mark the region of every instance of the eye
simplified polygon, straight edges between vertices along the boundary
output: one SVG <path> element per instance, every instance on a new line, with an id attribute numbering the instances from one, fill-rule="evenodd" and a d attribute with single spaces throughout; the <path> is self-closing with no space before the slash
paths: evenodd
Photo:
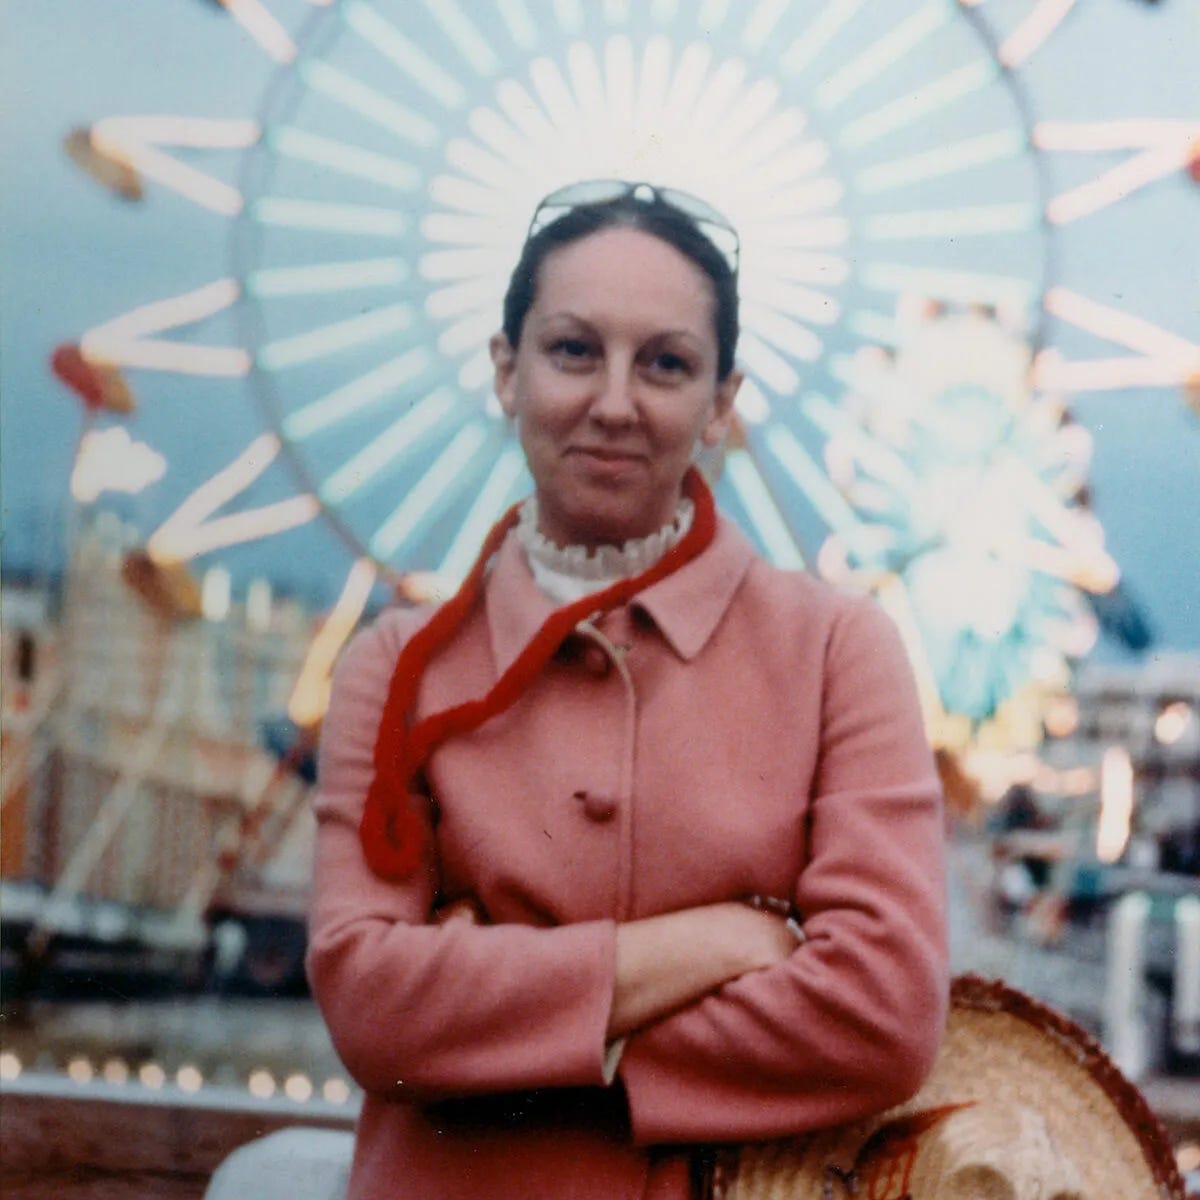
<path id="1" fill-rule="evenodd" d="M 658 350 L 646 355 L 645 368 L 653 378 L 667 382 L 687 379 L 694 373 L 692 360 L 686 356 L 671 350 Z"/>
<path id="2" fill-rule="evenodd" d="M 567 336 L 555 339 L 548 345 L 548 351 L 559 366 L 569 369 L 577 369 L 590 364 L 597 352 L 593 344 L 584 338 Z"/>

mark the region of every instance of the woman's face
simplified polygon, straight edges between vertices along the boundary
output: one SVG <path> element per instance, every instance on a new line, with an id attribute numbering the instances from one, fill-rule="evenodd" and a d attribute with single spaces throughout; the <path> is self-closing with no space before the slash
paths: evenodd
<path id="1" fill-rule="evenodd" d="M 506 413 L 514 418 L 538 495 L 541 532 L 555 544 L 616 544 L 655 532 L 673 518 L 695 442 L 717 445 L 726 434 L 740 373 L 718 382 L 713 286 L 704 272 L 667 242 L 635 229 L 609 228 L 552 251 L 541 264 L 534 303 L 528 311 L 516 351 L 500 333 L 491 342 L 497 396 Z"/>

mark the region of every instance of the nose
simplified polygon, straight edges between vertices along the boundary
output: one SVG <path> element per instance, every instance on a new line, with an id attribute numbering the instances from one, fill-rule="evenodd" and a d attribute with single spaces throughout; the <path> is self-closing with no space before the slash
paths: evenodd
<path id="1" fill-rule="evenodd" d="M 620 428 L 635 424 L 638 419 L 638 409 L 635 380 L 632 369 L 618 361 L 609 363 L 598 381 L 589 414 L 593 421 L 603 426 Z"/>

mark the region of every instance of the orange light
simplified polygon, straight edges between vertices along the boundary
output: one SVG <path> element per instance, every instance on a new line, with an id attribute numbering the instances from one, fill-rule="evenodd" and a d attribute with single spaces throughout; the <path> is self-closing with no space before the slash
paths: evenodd
<path id="1" fill-rule="evenodd" d="M 1157 741 L 1163 745 L 1173 745 L 1181 739 L 1195 719 L 1195 714 L 1189 704 L 1182 700 L 1168 705 L 1159 713 L 1155 721 L 1154 734 Z"/>

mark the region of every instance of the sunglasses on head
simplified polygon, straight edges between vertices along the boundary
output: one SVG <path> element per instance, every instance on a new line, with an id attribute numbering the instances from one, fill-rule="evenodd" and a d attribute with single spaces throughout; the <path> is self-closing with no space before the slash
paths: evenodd
<path id="1" fill-rule="evenodd" d="M 735 276 L 739 272 L 740 240 L 736 230 L 726 217 L 702 199 L 682 190 L 639 182 L 616 180 L 585 180 L 573 183 L 556 190 L 542 199 L 535 210 L 526 237 L 526 242 L 560 218 L 576 208 L 610 203 L 630 198 L 649 205 L 659 205 L 676 211 L 692 221 L 720 253 Z"/>

